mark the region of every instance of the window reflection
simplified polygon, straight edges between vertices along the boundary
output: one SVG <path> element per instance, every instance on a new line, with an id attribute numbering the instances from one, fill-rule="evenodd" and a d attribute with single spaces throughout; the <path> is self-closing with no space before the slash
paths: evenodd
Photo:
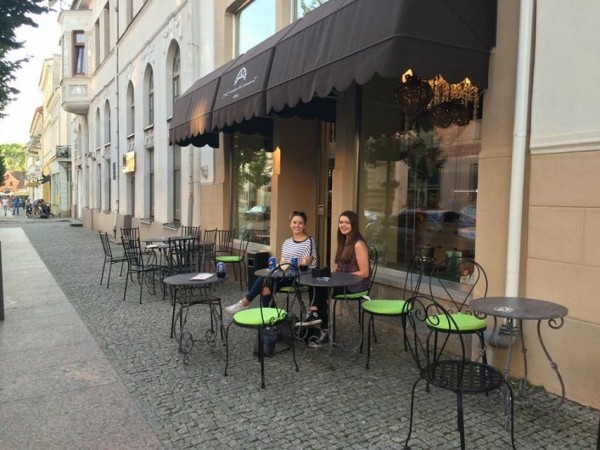
<path id="1" fill-rule="evenodd" d="M 359 209 L 362 213 L 361 226 L 368 242 L 377 248 L 381 266 L 403 270 L 413 254 L 427 254 L 439 262 L 450 252 L 459 252 L 464 256 L 473 256 L 475 248 L 478 158 L 480 147 L 477 119 L 464 126 L 453 125 L 443 128 L 419 122 L 413 117 L 406 117 L 393 95 L 399 80 L 377 78 L 363 87 L 359 184 Z"/>
<path id="2" fill-rule="evenodd" d="M 234 197 L 234 226 L 241 236 L 245 230 L 252 230 L 252 242 L 269 245 L 270 241 L 271 195 L 271 181 L 273 170 L 273 162 L 272 153 L 266 150 L 272 148 L 271 140 L 265 137 L 256 135 L 245 135 L 235 132 L 234 137 L 233 166 L 233 185 L 238 194 Z"/>

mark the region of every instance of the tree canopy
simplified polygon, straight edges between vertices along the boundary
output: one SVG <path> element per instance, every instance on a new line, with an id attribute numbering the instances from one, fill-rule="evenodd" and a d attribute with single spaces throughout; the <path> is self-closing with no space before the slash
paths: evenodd
<path id="1" fill-rule="evenodd" d="M 7 57 L 10 51 L 20 49 L 24 47 L 24 42 L 17 41 L 15 31 L 21 26 L 29 26 L 36 27 L 38 26 L 32 16 L 43 14 L 48 12 L 49 8 L 42 5 L 47 0 L 2 0 L 0 3 L 0 118 L 5 116 L 4 111 L 9 102 L 14 100 L 19 91 L 11 85 L 16 80 L 16 71 L 21 68 L 24 63 L 28 61 L 27 57 L 12 61 Z"/>
<path id="2" fill-rule="evenodd" d="M 25 171 L 26 153 L 26 149 L 25 145 L 21 144 L 0 144 L 0 157 L 3 159 L 5 170 L 13 172 L 14 171 Z"/>

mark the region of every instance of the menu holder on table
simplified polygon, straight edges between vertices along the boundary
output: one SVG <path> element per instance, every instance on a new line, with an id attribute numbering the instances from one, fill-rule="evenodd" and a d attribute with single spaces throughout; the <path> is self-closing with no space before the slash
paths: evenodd
<path id="1" fill-rule="evenodd" d="M 209 273 L 198 273 L 198 274 L 190 278 L 190 280 L 201 281 L 205 280 L 213 276 L 215 274 Z"/>

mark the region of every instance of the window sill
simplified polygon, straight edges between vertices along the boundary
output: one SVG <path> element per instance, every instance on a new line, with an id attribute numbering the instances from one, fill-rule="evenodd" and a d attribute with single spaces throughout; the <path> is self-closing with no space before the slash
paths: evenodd
<path id="1" fill-rule="evenodd" d="M 163 228 L 170 230 L 178 231 L 181 225 L 177 223 L 163 223 Z"/>
<path id="2" fill-rule="evenodd" d="M 141 218 L 140 221 L 141 223 L 149 225 L 153 223 L 155 221 L 151 218 Z"/>

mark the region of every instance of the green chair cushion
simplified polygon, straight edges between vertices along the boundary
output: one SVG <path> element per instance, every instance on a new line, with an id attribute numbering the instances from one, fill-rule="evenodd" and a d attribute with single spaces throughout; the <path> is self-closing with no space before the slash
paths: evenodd
<path id="1" fill-rule="evenodd" d="M 362 291 L 354 293 L 349 293 L 335 295 L 334 298 L 336 300 L 361 300 L 366 296 L 368 295 L 368 291 L 364 290 L 366 291 Z"/>
<path id="2" fill-rule="evenodd" d="M 220 256 L 217 256 L 216 259 L 217 262 L 230 263 L 235 263 L 243 261 L 241 260 L 243 259 L 239 256 L 233 255 L 224 255 Z"/>
<path id="3" fill-rule="evenodd" d="M 308 286 L 302 285 L 295 288 L 291 286 L 285 286 L 280 288 L 279 291 L 285 293 L 293 293 L 297 290 L 299 292 L 303 293 L 308 292 L 309 288 Z"/>
<path id="4" fill-rule="evenodd" d="M 252 308 L 240 311 L 233 315 L 233 321 L 239 325 L 249 327 L 256 327 L 273 325 L 283 320 L 287 317 L 287 311 L 275 308 L 267 307 L 259 308 Z"/>
<path id="5" fill-rule="evenodd" d="M 406 302 L 403 300 L 399 300 L 374 299 L 365 301 L 361 305 L 363 310 L 368 313 L 379 315 L 388 315 L 392 316 L 405 314 L 409 312 L 411 308 L 405 306 Z"/>
<path id="6" fill-rule="evenodd" d="M 482 331 L 487 328 L 487 321 L 484 319 L 480 319 L 471 314 L 459 313 L 455 313 L 451 315 L 454 323 L 450 322 L 447 316 L 443 315 L 443 314 L 431 316 L 427 318 L 427 322 L 430 327 L 437 330 L 458 332 L 473 332 Z"/>

